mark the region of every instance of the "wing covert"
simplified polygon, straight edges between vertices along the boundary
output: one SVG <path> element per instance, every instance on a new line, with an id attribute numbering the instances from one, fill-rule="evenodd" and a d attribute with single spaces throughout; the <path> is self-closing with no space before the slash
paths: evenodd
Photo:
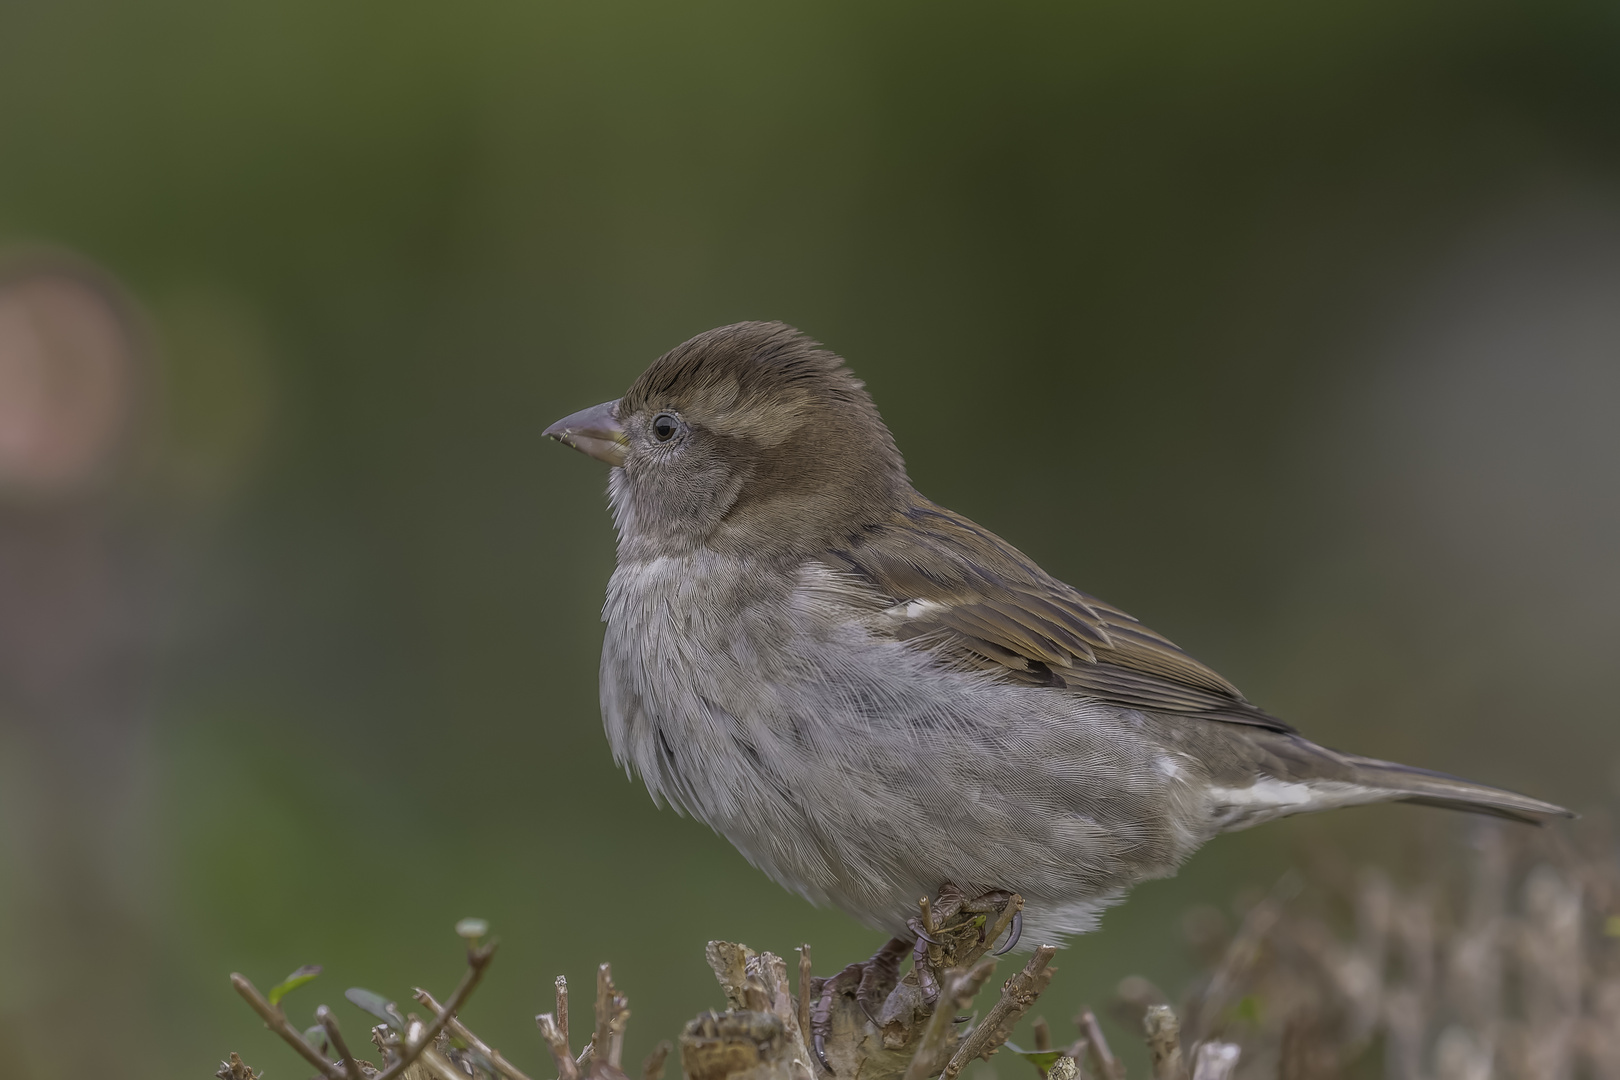
<path id="1" fill-rule="evenodd" d="M 1126 613 L 1050 577 L 1023 554 L 983 528 L 918 496 L 891 524 L 866 530 L 847 547 L 828 554 L 832 566 L 863 578 L 889 602 L 878 622 L 898 640 L 918 642 L 965 666 L 994 672 L 1012 681 L 1069 690 L 1133 707 L 1291 731 L 1289 726 L 1255 707 L 1229 682 Z"/>

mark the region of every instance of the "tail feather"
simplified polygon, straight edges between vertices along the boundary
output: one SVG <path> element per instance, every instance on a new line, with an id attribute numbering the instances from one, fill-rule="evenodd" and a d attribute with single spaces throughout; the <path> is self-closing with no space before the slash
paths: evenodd
<path id="1" fill-rule="evenodd" d="M 1442 773 L 1375 759 L 1341 755 L 1352 768 L 1356 783 L 1393 792 L 1392 800 L 1492 815 L 1534 825 L 1544 825 L 1555 819 L 1577 817 L 1574 813 L 1562 807 L 1510 791 L 1476 783 Z"/>

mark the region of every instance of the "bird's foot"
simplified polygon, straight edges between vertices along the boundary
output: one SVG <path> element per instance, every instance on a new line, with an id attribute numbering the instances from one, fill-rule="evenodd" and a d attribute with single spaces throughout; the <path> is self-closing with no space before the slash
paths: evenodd
<path id="1" fill-rule="evenodd" d="M 1019 894 L 997 890 L 969 900 L 955 884 L 945 882 L 936 897 L 919 899 L 918 914 L 907 921 L 907 933 L 893 938 L 868 960 L 851 965 L 820 982 L 810 1014 L 811 1049 L 829 1074 L 837 1073 L 826 1052 L 840 998 L 852 997 L 886 1046 L 897 1048 L 909 1045 L 914 1029 L 932 1013 L 941 996 L 941 973 L 954 968 L 967 969 L 1005 938 L 996 955 L 1009 951 L 1018 941 L 1023 901 Z M 908 952 L 913 959 L 912 970 L 901 979 L 899 968 Z M 860 1013 L 852 1021 L 860 1025 Z"/>
<path id="2" fill-rule="evenodd" d="M 914 944 L 909 937 L 894 937 L 868 960 L 849 965 L 836 974 L 822 981 L 819 994 L 811 1012 L 811 1032 L 812 1048 L 821 1064 L 829 1073 L 836 1074 L 826 1055 L 826 1041 L 831 1031 L 833 1007 L 839 995 L 852 995 L 874 1027 L 883 1027 L 880 1017 L 887 998 L 899 980 L 899 965 Z"/>
<path id="3" fill-rule="evenodd" d="M 924 1006 L 931 1010 L 940 994 L 939 973 L 949 969 L 969 967 L 1006 935 L 1006 942 L 992 954 L 1001 956 L 1016 945 L 1021 932 L 1023 899 L 1018 894 L 1002 890 L 988 892 L 969 900 L 952 882 L 944 882 L 936 899 L 919 899 L 919 914 L 908 921 L 908 927 L 917 937 L 913 952 L 913 970 L 905 979 L 919 988 Z"/>
<path id="4" fill-rule="evenodd" d="M 991 955 L 1000 956 L 1011 952 L 1017 945 L 1021 936 L 1023 900 L 1020 895 L 999 890 L 985 894 L 963 905 L 963 910 L 970 913 L 987 915 L 986 920 L 980 926 L 981 942 L 1002 942 L 1001 947 L 990 949 Z"/>

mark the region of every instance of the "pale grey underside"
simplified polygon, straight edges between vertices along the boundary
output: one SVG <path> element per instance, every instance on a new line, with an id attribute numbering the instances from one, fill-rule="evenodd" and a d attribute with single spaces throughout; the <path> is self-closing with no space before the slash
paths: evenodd
<path id="1" fill-rule="evenodd" d="M 922 897 L 949 879 L 969 892 L 1011 888 L 1027 898 L 1025 943 L 1053 942 L 1095 926 L 1098 912 L 1140 880 L 1166 876 L 1213 834 L 1296 812 L 1388 798 L 1391 793 L 1288 768 L 1288 760 L 1337 757 L 1294 736 L 1181 716 L 1154 715 L 1051 689 L 1008 684 L 985 672 L 957 670 L 939 661 L 923 641 L 897 642 L 883 633 L 884 608 L 868 589 L 814 560 L 789 571 L 707 553 L 645 558 L 624 543 L 609 587 L 600 684 L 604 721 L 615 759 L 642 777 L 653 796 L 713 826 L 758 867 L 814 902 L 836 904 L 875 928 L 897 931 Z"/>

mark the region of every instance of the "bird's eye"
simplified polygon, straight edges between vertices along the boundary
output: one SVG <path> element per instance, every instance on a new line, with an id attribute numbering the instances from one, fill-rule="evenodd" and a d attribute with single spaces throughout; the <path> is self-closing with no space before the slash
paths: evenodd
<path id="1" fill-rule="evenodd" d="M 654 417 L 651 427 L 654 435 L 661 442 L 666 442 L 674 436 L 679 429 L 679 420 L 670 413 L 660 413 Z"/>

